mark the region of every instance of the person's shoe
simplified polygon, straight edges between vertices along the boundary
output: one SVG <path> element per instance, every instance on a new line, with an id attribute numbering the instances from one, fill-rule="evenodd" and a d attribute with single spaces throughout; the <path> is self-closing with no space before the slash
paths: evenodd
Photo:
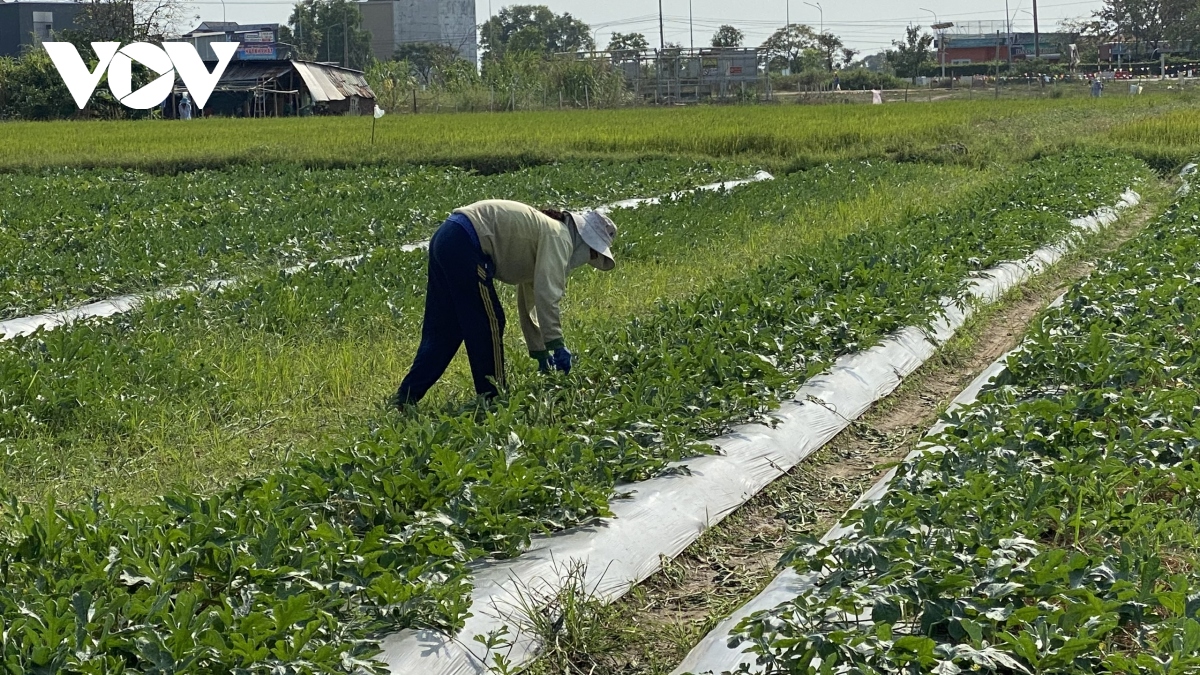
<path id="1" fill-rule="evenodd" d="M 411 400 L 409 396 L 404 394 L 399 390 L 389 398 L 388 403 L 389 407 L 396 409 L 403 414 L 411 416 L 417 411 L 417 403 Z"/>

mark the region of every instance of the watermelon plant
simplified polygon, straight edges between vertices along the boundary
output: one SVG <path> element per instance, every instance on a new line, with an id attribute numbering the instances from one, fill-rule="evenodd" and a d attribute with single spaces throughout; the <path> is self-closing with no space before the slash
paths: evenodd
<path id="1" fill-rule="evenodd" d="M 310 169 L 292 165 L 274 165 L 198 171 L 167 176 L 120 170 L 49 170 L 0 176 L 0 320 L 124 293 L 152 290 L 160 286 L 202 282 L 291 265 L 355 255 L 380 247 L 396 247 L 428 237 L 452 209 L 480 199 L 502 197 L 542 204 L 586 206 L 627 198 L 655 195 L 754 173 L 732 162 L 645 161 L 617 163 L 600 161 L 553 164 L 493 175 L 480 175 L 452 168 L 408 168 Z"/>
<path id="2" fill-rule="evenodd" d="M 569 378 L 518 378 L 496 407 L 451 406 L 410 417 L 383 414 L 365 428 L 350 428 L 334 446 L 296 459 L 277 471 L 210 495 L 176 493 L 144 506 L 100 494 L 86 504 L 26 504 L 9 496 L 0 510 L 0 608 L 7 624 L 0 636 L 0 659 L 17 670 L 235 672 L 370 672 L 379 634 L 407 627 L 455 628 L 466 616 L 470 561 L 487 555 L 518 556 L 535 533 L 554 531 L 602 516 L 618 482 L 655 476 L 671 461 L 713 450 L 699 443 L 741 422 L 765 419 L 780 400 L 838 356 L 864 347 L 900 326 L 928 324 L 940 311 L 940 297 L 961 294 L 967 274 L 1024 254 L 1070 229 L 1068 218 L 1112 202 L 1129 183 L 1149 176 L 1143 164 L 1119 156 L 1075 154 L 1038 160 L 1016 175 L 974 191 L 971 200 L 829 239 L 802 255 L 780 258 L 612 329 L 576 336 L 583 359 Z M 315 289 L 379 263 L 415 283 L 422 266 L 415 255 L 397 270 L 398 257 L 383 257 L 348 270 L 319 268 L 312 287 L 300 277 L 264 280 L 263 287 L 161 304 L 145 315 L 156 321 L 154 344 L 175 334 L 171 321 L 178 317 L 232 323 L 247 315 L 283 333 L 338 328 L 338 315 L 369 322 L 386 295 L 335 285 L 324 295 Z M 689 240 L 664 224 L 720 228 L 727 213 L 774 217 L 830 173 L 840 174 L 840 189 L 865 189 L 846 172 L 887 179 L 890 170 L 859 165 L 798 173 L 777 186 L 756 186 L 728 194 L 688 196 L 679 202 L 628 214 L 627 257 L 673 255 Z M 2 386 L 11 434 L 56 418 L 68 429 L 85 429 L 90 408 L 62 394 L 48 413 L 28 394 L 46 381 L 67 383 L 62 365 L 86 340 L 55 348 L 38 335 L 16 342 L 2 362 L 19 384 Z M 115 329 L 93 383 L 106 376 L 131 378 L 136 360 L 179 352 L 115 348 Z M 207 386 L 203 380 L 164 377 L 162 395 Z M 325 318 L 291 324 L 289 317 L 310 316 L 326 302 Z M 195 369 L 188 377 L 220 379 L 220 370 Z M 206 315 L 205 309 L 227 301 L 244 303 Z M 90 386 L 78 382 L 69 385 L 87 402 Z M 98 327 L 134 327 L 131 316 Z M 59 373 L 42 379 L 36 363 Z M 253 309 L 266 296 L 280 304 Z M 289 305 L 314 303 L 293 315 Z"/>
<path id="3" fill-rule="evenodd" d="M 929 442 L 935 449 L 902 466 L 883 501 L 846 516 L 854 533 L 831 544 L 804 540 L 790 555 L 794 568 L 816 580 L 813 588 L 796 600 L 741 622 L 733 637 L 775 672 L 1189 673 L 1200 669 L 1200 447 L 1200 350 L 1200 196 L 1193 192 L 1067 294 L 1062 305 L 1047 312 L 1007 361 L 1007 370 L 971 405 L 952 414 L 950 428 Z"/>

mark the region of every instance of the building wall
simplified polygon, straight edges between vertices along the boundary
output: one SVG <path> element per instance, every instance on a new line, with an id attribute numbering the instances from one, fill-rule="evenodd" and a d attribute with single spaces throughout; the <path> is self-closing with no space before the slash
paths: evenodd
<path id="1" fill-rule="evenodd" d="M 52 20 L 52 30 L 56 32 L 74 28 L 74 20 L 81 7 L 78 3 L 63 2 L 38 3 L 34 2 L 0 3 L 0 56 L 19 56 L 23 47 L 34 44 L 34 13 L 50 13 Z"/>
<path id="2" fill-rule="evenodd" d="M 376 58 L 390 59 L 399 45 L 414 43 L 436 43 L 455 47 L 464 58 L 474 63 L 477 59 L 477 42 L 475 4 L 474 0 L 370 0 L 359 4 L 363 19 L 363 28 L 372 34 L 372 49 Z"/>
<path id="3" fill-rule="evenodd" d="M 372 54 L 377 59 L 384 60 L 392 58 L 395 48 L 394 23 L 394 3 L 389 0 L 363 2 L 358 5 L 362 16 L 362 27 L 371 33 Z"/>
<path id="4" fill-rule="evenodd" d="M 996 60 L 996 46 L 982 47 L 960 48 L 950 47 L 946 49 L 945 60 L 947 67 L 951 66 L 955 60 L 968 60 L 972 63 L 989 63 Z M 1008 59 L 1008 47 L 1001 45 L 999 51 L 999 59 L 1004 61 Z M 937 61 L 936 54 L 933 61 Z"/>

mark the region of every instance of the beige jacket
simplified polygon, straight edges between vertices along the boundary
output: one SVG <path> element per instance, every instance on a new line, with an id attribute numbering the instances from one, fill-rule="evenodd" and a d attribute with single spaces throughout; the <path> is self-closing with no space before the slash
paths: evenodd
<path id="1" fill-rule="evenodd" d="M 567 276 L 571 270 L 588 261 L 587 246 L 572 227 L 547 216 L 531 206 L 516 201 L 500 200 L 485 200 L 454 210 L 467 216 L 474 225 L 483 250 L 494 262 L 496 279 L 518 287 L 518 309 L 522 331 L 531 355 L 564 346 L 559 306 L 565 290 Z"/>

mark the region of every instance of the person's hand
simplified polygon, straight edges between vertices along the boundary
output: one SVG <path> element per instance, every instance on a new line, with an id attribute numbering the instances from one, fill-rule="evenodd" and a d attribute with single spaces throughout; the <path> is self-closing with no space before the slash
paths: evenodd
<path id="1" fill-rule="evenodd" d="M 538 363 L 538 369 L 540 373 L 547 373 L 551 371 L 552 365 L 552 358 L 548 350 L 540 352 L 532 353 L 531 355 Z"/>
<path id="2" fill-rule="evenodd" d="M 553 354 L 552 364 L 555 369 L 561 371 L 565 374 L 569 374 L 573 364 L 573 356 L 569 350 L 564 346 L 556 349 Z"/>

